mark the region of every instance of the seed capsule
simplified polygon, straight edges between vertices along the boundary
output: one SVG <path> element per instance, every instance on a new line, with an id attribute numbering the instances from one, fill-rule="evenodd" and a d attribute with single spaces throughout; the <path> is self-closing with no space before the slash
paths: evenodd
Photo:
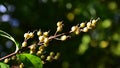
<path id="1" fill-rule="evenodd" d="M 14 56 L 11 57 L 12 60 L 15 60 L 16 58 L 15 54 Z"/>
<path id="2" fill-rule="evenodd" d="M 29 39 L 30 38 L 29 33 L 25 33 L 24 36 L 25 39 Z"/>
<path id="3" fill-rule="evenodd" d="M 44 46 L 42 44 L 39 48 L 40 52 L 42 50 L 44 50 Z"/>
<path id="4" fill-rule="evenodd" d="M 40 29 L 37 33 L 38 36 L 41 36 L 42 35 L 42 31 Z"/>
<path id="5" fill-rule="evenodd" d="M 57 21 L 57 25 L 58 27 L 63 25 L 62 22 L 63 21 L 59 21 L 58 23 Z"/>
<path id="6" fill-rule="evenodd" d="M 56 60 L 60 57 L 60 53 L 57 53 L 54 58 Z"/>
<path id="7" fill-rule="evenodd" d="M 76 35 L 79 35 L 80 33 L 80 29 L 78 28 L 75 32 Z"/>
<path id="8" fill-rule="evenodd" d="M 80 26 L 80 28 L 84 28 L 85 27 L 85 23 L 81 23 Z"/>
<path id="9" fill-rule="evenodd" d="M 19 68 L 23 68 L 24 66 L 24 64 L 22 62 L 19 66 Z"/>
<path id="10" fill-rule="evenodd" d="M 92 27 L 95 27 L 96 25 L 96 20 L 92 20 Z"/>
<path id="11" fill-rule="evenodd" d="M 9 61 L 9 59 L 7 57 L 4 61 L 4 63 L 8 63 Z"/>
<path id="12" fill-rule="evenodd" d="M 44 42 L 44 36 L 40 36 L 39 39 L 40 42 Z"/>
<path id="13" fill-rule="evenodd" d="M 32 32 L 30 32 L 29 35 L 30 38 L 33 38 L 34 37 L 34 33 Z"/>
<path id="14" fill-rule="evenodd" d="M 46 48 L 49 44 L 50 43 L 44 43 L 44 45 Z"/>
<path id="15" fill-rule="evenodd" d="M 87 24 L 87 28 L 89 29 L 93 28 L 90 26 L 92 26 L 91 22 L 88 22 Z"/>
<path id="16" fill-rule="evenodd" d="M 25 40 L 22 44 L 22 47 L 26 47 L 27 46 L 27 42 Z"/>
<path id="17" fill-rule="evenodd" d="M 45 32 L 42 34 L 46 37 L 47 35 L 48 37 L 49 31 Z"/>
<path id="18" fill-rule="evenodd" d="M 71 29 L 71 32 L 75 32 L 77 29 L 76 25 L 75 27 L 74 25 Z"/>
<path id="19" fill-rule="evenodd" d="M 49 41 L 50 40 L 46 37 L 45 39 L 44 37 L 44 43 L 48 43 Z"/>
<path id="20" fill-rule="evenodd" d="M 37 51 L 36 55 L 40 56 L 42 53 L 42 51 Z"/>
<path id="21" fill-rule="evenodd" d="M 54 56 L 56 54 L 54 52 L 50 52 L 50 56 Z"/>
<path id="22" fill-rule="evenodd" d="M 53 60 L 51 56 L 47 56 L 47 60 L 46 58 L 47 61 L 52 61 Z"/>
<path id="23" fill-rule="evenodd" d="M 41 59 L 45 59 L 45 56 L 43 55 L 41 55 Z"/>
<path id="24" fill-rule="evenodd" d="M 63 41 L 64 41 L 68 38 L 66 37 L 68 36 L 65 35 L 61 36 L 60 40 Z"/>
<path id="25" fill-rule="evenodd" d="M 86 26 L 84 29 L 83 27 L 83 32 L 88 32 L 88 28 Z"/>
<path id="26" fill-rule="evenodd" d="M 34 50 L 30 50 L 30 54 L 33 54 L 34 52 Z"/>
<path id="27" fill-rule="evenodd" d="M 35 50 L 36 48 L 36 44 L 34 44 L 30 46 L 30 50 Z"/>
<path id="28" fill-rule="evenodd" d="M 63 28 L 61 27 L 63 26 L 58 26 L 57 28 L 57 32 L 61 32 Z"/>
<path id="29" fill-rule="evenodd" d="M 96 20 L 92 20 L 92 24 L 96 24 Z"/>

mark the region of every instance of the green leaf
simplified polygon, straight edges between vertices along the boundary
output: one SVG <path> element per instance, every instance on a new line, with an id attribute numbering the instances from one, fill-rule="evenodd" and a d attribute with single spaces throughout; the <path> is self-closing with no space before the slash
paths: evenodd
<path id="1" fill-rule="evenodd" d="M 26 54 L 18 54 L 17 56 L 21 61 L 24 65 L 25 67 L 26 68 L 30 67 L 37 68 L 42 68 L 42 62 L 40 58 L 34 55 L 29 54 L 25 53 Z"/>
<path id="2" fill-rule="evenodd" d="M 5 64 L 0 62 L 0 68 L 10 68 L 9 65 Z"/>
<path id="3" fill-rule="evenodd" d="M 16 52 L 18 51 L 20 46 L 19 43 L 17 43 L 13 37 L 7 33 L 1 30 L 0 31 L 0 36 L 7 38 L 11 40 L 15 43 L 16 47 L 15 53 Z"/>

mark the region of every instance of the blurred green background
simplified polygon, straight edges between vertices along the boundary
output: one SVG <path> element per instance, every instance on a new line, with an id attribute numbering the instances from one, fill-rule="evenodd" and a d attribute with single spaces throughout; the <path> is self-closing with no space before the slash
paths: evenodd
<path id="1" fill-rule="evenodd" d="M 44 63 L 44 68 L 120 68 L 120 6 L 120 1 L 118 0 L 18 0 L 0 0 L 0 29 L 4 31 L 5 31 L 11 35 L 21 44 L 24 40 L 23 36 L 25 32 L 37 30 L 41 29 L 42 31 L 46 31 L 51 30 L 51 35 L 52 33 L 53 35 L 56 30 L 56 23 L 59 21 L 63 21 L 64 25 L 64 29 L 63 32 L 66 32 L 70 30 L 70 27 L 79 23 L 88 21 L 92 18 L 93 19 L 100 17 L 100 21 L 98 22 L 97 27 L 93 30 L 91 30 L 87 33 L 82 33 L 78 36 L 74 36 L 70 39 L 64 42 L 58 41 L 53 41 L 46 52 L 53 51 L 62 53 L 61 54 L 61 58 L 57 61 L 49 62 L 45 64 Z M 15 47 L 13 43 L 7 39 L 2 37 L 0 37 L 0 57 L 2 57 L 14 51 Z"/>

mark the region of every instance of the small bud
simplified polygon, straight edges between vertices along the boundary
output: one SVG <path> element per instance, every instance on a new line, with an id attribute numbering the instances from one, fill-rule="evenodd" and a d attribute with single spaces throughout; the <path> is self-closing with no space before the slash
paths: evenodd
<path id="1" fill-rule="evenodd" d="M 23 68 L 24 66 L 24 64 L 22 62 L 19 66 L 19 68 Z"/>
<path id="2" fill-rule="evenodd" d="M 44 36 L 40 36 L 39 39 L 40 42 L 44 42 Z"/>
<path id="3" fill-rule="evenodd" d="M 54 58 L 56 61 L 59 57 L 58 56 L 54 56 Z"/>
<path id="4" fill-rule="evenodd" d="M 39 48 L 40 52 L 42 50 L 44 50 L 44 46 L 42 44 Z"/>
<path id="5" fill-rule="evenodd" d="M 85 23 L 81 23 L 80 26 L 80 28 L 84 28 L 85 27 Z"/>
<path id="6" fill-rule="evenodd" d="M 42 61 L 42 64 L 45 64 L 45 61 Z"/>
<path id="7" fill-rule="evenodd" d="M 41 59 L 45 59 L 45 56 L 43 55 L 40 56 Z"/>
<path id="8" fill-rule="evenodd" d="M 34 50 L 30 50 L 30 54 L 33 54 L 34 52 Z"/>
<path id="9" fill-rule="evenodd" d="M 87 24 L 87 28 L 89 29 L 93 28 L 90 26 L 92 26 L 91 22 L 88 22 Z"/>
<path id="10" fill-rule="evenodd" d="M 54 52 L 50 52 L 50 56 L 54 56 L 56 54 Z"/>
<path id="11" fill-rule="evenodd" d="M 57 52 L 56 56 L 60 56 L 60 54 L 61 53 Z"/>
<path id="12" fill-rule="evenodd" d="M 25 40 L 22 44 L 22 47 L 26 47 L 27 46 L 27 42 Z"/>
<path id="13" fill-rule="evenodd" d="M 53 60 L 51 56 L 47 56 L 47 59 L 46 60 L 51 62 Z"/>
<path id="14" fill-rule="evenodd" d="M 44 43 L 48 43 L 49 41 L 50 40 L 46 37 L 45 39 L 44 37 Z"/>
<path id="15" fill-rule="evenodd" d="M 88 28 L 86 26 L 84 29 L 83 27 L 83 32 L 88 32 Z"/>
<path id="16" fill-rule="evenodd" d="M 8 63 L 9 61 L 9 59 L 7 57 L 5 60 L 4 58 L 4 63 Z"/>
<path id="17" fill-rule="evenodd" d="M 96 24 L 96 20 L 92 20 L 92 24 Z"/>
<path id="18" fill-rule="evenodd" d="M 79 27 L 75 32 L 76 35 L 79 35 L 80 31 Z"/>
<path id="19" fill-rule="evenodd" d="M 60 53 L 57 53 L 54 58 L 56 60 L 60 57 Z"/>
<path id="20" fill-rule="evenodd" d="M 71 29 L 71 32 L 75 32 L 77 29 L 76 25 L 75 27 L 74 25 Z"/>
<path id="21" fill-rule="evenodd" d="M 49 44 L 50 43 L 44 43 L 44 45 L 46 48 Z"/>
<path id="22" fill-rule="evenodd" d="M 92 20 L 92 27 L 95 27 L 96 25 L 96 20 Z"/>
<path id="23" fill-rule="evenodd" d="M 34 44 L 30 46 L 30 50 L 35 50 L 36 48 L 36 44 Z"/>
<path id="24" fill-rule="evenodd" d="M 42 31 L 40 29 L 37 33 L 38 36 L 41 36 L 42 35 Z"/>
<path id="25" fill-rule="evenodd" d="M 29 33 L 25 33 L 24 36 L 25 39 L 29 39 L 30 38 Z"/>
<path id="26" fill-rule="evenodd" d="M 11 57 L 12 60 L 15 60 L 16 58 L 15 54 L 14 56 Z"/>
<path id="27" fill-rule="evenodd" d="M 32 32 L 30 32 L 29 35 L 30 38 L 33 38 L 34 37 L 34 33 Z"/>
<path id="28" fill-rule="evenodd" d="M 40 56 L 42 53 L 42 51 L 37 51 L 36 55 Z"/>
<path id="29" fill-rule="evenodd" d="M 63 26 L 58 26 L 57 28 L 57 32 L 61 32 L 63 28 Z"/>
<path id="30" fill-rule="evenodd" d="M 49 32 L 49 31 L 45 32 L 43 34 L 46 38 L 48 36 Z"/>
<path id="31" fill-rule="evenodd" d="M 57 25 L 58 27 L 63 25 L 62 22 L 63 21 L 59 21 L 58 23 L 57 21 Z"/>
<path id="32" fill-rule="evenodd" d="M 64 41 L 68 38 L 66 37 L 68 36 L 65 35 L 61 36 L 60 40 L 63 41 Z"/>

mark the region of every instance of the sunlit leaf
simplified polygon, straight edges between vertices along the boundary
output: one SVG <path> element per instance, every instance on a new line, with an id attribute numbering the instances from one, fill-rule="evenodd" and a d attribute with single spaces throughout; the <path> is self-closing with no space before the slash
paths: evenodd
<path id="1" fill-rule="evenodd" d="M 24 64 L 25 68 L 31 67 L 36 68 L 42 68 L 42 62 L 40 58 L 36 56 L 29 54 L 25 53 L 27 54 L 20 54 L 16 56 L 21 60 L 21 62 Z"/>
<path id="2" fill-rule="evenodd" d="M 0 62 L 0 68 L 10 68 L 9 65 L 5 64 Z"/>

